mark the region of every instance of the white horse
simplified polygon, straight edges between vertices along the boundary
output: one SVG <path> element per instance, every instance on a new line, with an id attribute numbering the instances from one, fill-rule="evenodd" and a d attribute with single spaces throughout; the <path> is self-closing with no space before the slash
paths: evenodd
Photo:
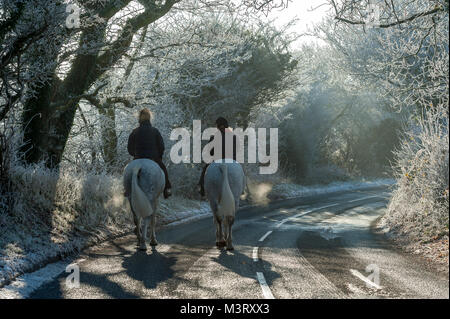
<path id="1" fill-rule="evenodd" d="M 209 165 L 206 171 L 204 183 L 205 183 L 205 191 L 213 213 L 214 221 L 216 228 L 216 247 L 222 247 L 226 245 L 227 250 L 233 250 L 232 239 L 232 226 L 234 222 L 236 212 L 239 206 L 240 195 L 244 192 L 244 188 L 246 184 L 243 170 L 240 164 L 234 160 L 216 160 Z M 224 227 L 222 232 L 222 222 Z"/>
<path id="2" fill-rule="evenodd" d="M 151 220 L 151 236 L 150 245 L 155 246 L 157 245 L 155 233 L 156 221 L 156 215 L 158 208 L 158 199 L 165 187 L 165 178 L 162 170 L 157 163 L 149 159 L 137 159 L 129 163 L 124 170 L 124 177 L 123 181 L 126 195 L 127 193 L 136 227 L 136 233 L 138 240 L 139 249 L 146 250 L 147 229 Z"/>

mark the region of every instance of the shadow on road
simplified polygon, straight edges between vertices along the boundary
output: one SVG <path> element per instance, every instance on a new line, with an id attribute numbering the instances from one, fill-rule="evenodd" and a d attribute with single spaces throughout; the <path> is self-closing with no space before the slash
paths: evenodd
<path id="1" fill-rule="evenodd" d="M 142 282 L 145 288 L 149 289 L 153 289 L 157 287 L 159 283 L 166 281 L 174 276 L 174 271 L 172 268 L 176 262 L 176 258 L 167 256 L 158 252 L 156 248 L 152 248 L 151 252 L 137 251 L 129 257 L 124 257 L 122 265 L 129 277 Z"/>
<path id="2" fill-rule="evenodd" d="M 222 249 L 218 257 L 213 257 L 212 260 L 232 271 L 242 277 L 246 277 L 256 279 L 256 272 L 263 272 L 266 277 L 266 280 L 269 285 L 276 279 L 282 277 L 278 273 L 271 270 L 272 266 L 269 262 L 260 259 L 258 262 L 254 262 L 253 259 L 242 253 L 238 250 L 229 251 Z"/>

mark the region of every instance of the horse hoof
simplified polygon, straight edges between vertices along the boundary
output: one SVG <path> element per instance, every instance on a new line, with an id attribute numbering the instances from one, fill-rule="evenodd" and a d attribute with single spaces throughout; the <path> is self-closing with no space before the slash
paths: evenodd
<path id="1" fill-rule="evenodd" d="M 153 246 L 153 247 L 158 245 L 158 242 L 157 241 L 154 241 L 150 242 L 150 245 Z"/>
<path id="2" fill-rule="evenodd" d="M 225 248 L 229 251 L 235 250 L 234 249 L 234 247 L 230 246 L 232 247 L 229 247 Z"/>
<path id="3" fill-rule="evenodd" d="M 220 247 L 224 247 L 226 245 L 225 241 L 218 241 L 220 242 L 216 242 L 216 246 L 220 248 Z"/>
<path id="4" fill-rule="evenodd" d="M 140 244 L 142 245 L 139 245 L 138 249 L 141 251 L 146 251 L 147 249 L 146 245 L 144 244 Z"/>

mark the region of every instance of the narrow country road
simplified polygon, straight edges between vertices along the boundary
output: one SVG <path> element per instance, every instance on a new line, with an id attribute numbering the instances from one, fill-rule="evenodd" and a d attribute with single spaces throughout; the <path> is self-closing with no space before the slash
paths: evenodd
<path id="1" fill-rule="evenodd" d="M 218 250 L 215 246 L 214 228 L 212 218 L 206 218 L 180 225 L 165 227 L 157 232 L 158 246 L 145 252 L 136 251 L 136 236 L 130 235 L 85 251 L 76 261 L 80 271 L 80 288 L 69 288 L 66 284 L 67 273 L 63 272 L 54 280 L 41 286 L 31 294 L 30 298 L 361 298 L 449 298 L 449 287 L 448 276 L 431 271 L 424 263 L 415 257 L 404 254 L 393 248 L 380 236 L 371 232 L 371 225 L 384 211 L 390 194 L 386 187 L 361 191 L 344 192 L 276 202 L 264 207 L 241 209 L 237 214 L 237 219 L 233 229 L 235 251 Z"/>

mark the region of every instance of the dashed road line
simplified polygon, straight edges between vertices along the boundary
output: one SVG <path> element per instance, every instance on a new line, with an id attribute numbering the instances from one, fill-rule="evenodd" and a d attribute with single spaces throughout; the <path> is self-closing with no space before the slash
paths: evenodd
<path id="1" fill-rule="evenodd" d="M 331 207 L 339 205 L 341 203 L 334 203 L 336 204 L 332 204 L 324 206 L 308 211 L 296 214 L 289 219 L 294 219 L 300 217 L 301 217 L 315 211 L 321 210 L 322 209 Z"/>
<path id="2" fill-rule="evenodd" d="M 275 299 L 270 289 L 265 280 L 264 276 L 262 272 L 257 272 L 257 277 L 263 292 L 263 294 L 266 299 Z M 286 222 L 293 219 L 306 215 L 312 212 L 331 207 L 339 205 L 339 203 L 335 203 L 333 204 L 327 205 L 294 215 L 293 217 L 286 218 L 279 222 L 275 227 L 278 228 Z M 252 255 L 254 263 L 255 262 L 259 261 L 258 254 L 259 247 L 253 247 L 253 253 Z M 262 236 L 259 240 L 259 242 L 262 242 L 274 231 L 270 230 Z"/>
<path id="3" fill-rule="evenodd" d="M 378 196 L 368 196 L 366 197 L 360 198 L 348 201 L 349 202 L 354 202 L 368 199 L 373 198 L 380 197 Z"/>
<path id="4" fill-rule="evenodd" d="M 259 239 L 259 242 L 261 242 L 265 240 L 272 232 L 273 231 L 269 231 Z"/>
<path id="5" fill-rule="evenodd" d="M 292 220 L 323 209 L 333 207 L 343 203 L 335 203 L 324 206 L 316 208 L 303 212 L 297 214 L 291 217 L 286 218 L 280 221 L 274 228 L 278 228 L 288 221 Z M 262 272 L 257 272 L 257 278 L 259 282 L 263 292 L 264 298 L 269 299 L 275 299 L 266 281 Z M 371 281 L 356 270 L 350 269 L 350 272 L 355 276 L 362 280 L 367 284 L 377 289 L 382 289 L 382 287 Z M 258 255 L 259 246 L 253 247 L 253 252 L 252 256 L 255 263 L 259 260 Z M 378 196 L 370 196 L 361 198 L 349 201 L 347 202 L 353 202 L 373 198 L 380 197 Z M 259 239 L 259 242 L 262 242 L 274 231 L 270 230 Z"/>
<path id="6" fill-rule="evenodd" d="M 265 299 L 275 299 L 268 285 L 262 272 L 257 272 L 257 278 L 259 282 L 262 289 L 263 295 Z"/>
<path id="7" fill-rule="evenodd" d="M 283 220 L 278 223 L 275 227 L 275 228 L 279 228 L 281 226 L 286 222 L 293 219 L 306 215 L 311 213 L 322 209 L 332 207 L 338 205 L 342 203 L 335 203 L 333 204 L 332 204 L 309 210 L 308 211 L 299 213 L 291 217 L 283 219 Z"/>
<path id="8" fill-rule="evenodd" d="M 258 247 L 254 247 L 253 250 L 253 254 L 252 258 L 253 256 L 253 261 L 256 262 L 259 260 L 258 257 Z"/>
<path id="9" fill-rule="evenodd" d="M 289 218 L 285 218 L 287 219 L 284 219 L 275 226 L 277 228 L 278 228 L 282 225 L 289 220 Z"/>

